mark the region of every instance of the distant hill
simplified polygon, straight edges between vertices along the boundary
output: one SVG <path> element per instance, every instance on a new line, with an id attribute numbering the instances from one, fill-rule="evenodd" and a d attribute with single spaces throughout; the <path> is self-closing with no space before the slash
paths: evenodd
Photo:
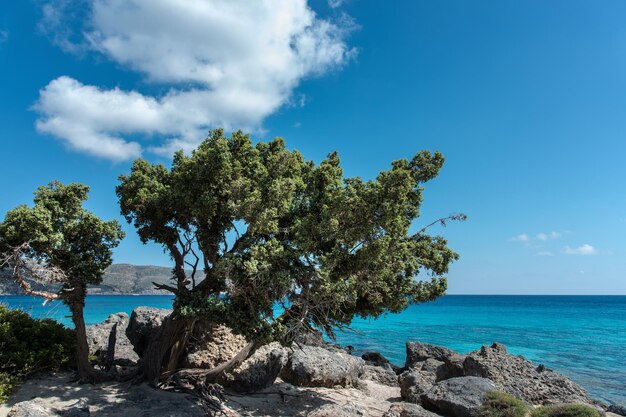
<path id="1" fill-rule="evenodd" d="M 153 282 L 164 284 L 171 284 L 172 268 L 156 266 L 144 266 L 125 264 L 114 264 L 107 269 L 101 285 L 89 287 L 89 294 L 168 294 L 168 291 L 158 290 L 154 289 Z M 22 294 L 18 285 L 8 277 L 5 272 L 0 278 L 0 294 L 7 295 Z"/>

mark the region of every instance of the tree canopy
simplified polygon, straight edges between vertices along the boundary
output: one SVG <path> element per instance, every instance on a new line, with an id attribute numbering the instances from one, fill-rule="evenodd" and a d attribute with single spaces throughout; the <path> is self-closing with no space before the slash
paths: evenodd
<path id="1" fill-rule="evenodd" d="M 104 221 L 83 207 L 83 203 L 88 199 L 89 186 L 75 183 L 64 185 L 56 180 L 45 186 L 36 189 L 33 206 L 21 205 L 7 212 L 5 219 L 0 225 L 0 251 L 2 255 L 1 267 L 11 269 L 12 275 L 26 293 L 50 299 L 61 299 L 70 309 L 76 332 L 78 370 L 81 379 L 94 380 L 95 374 L 88 361 L 88 350 L 83 312 L 88 284 L 100 284 L 105 269 L 112 263 L 112 250 L 124 236 L 117 221 Z M 32 289 L 31 282 L 60 285 L 59 289 L 48 286 L 43 290 Z"/>
<path id="2" fill-rule="evenodd" d="M 409 160 L 398 160 L 372 180 L 344 177 L 338 154 L 333 152 L 319 164 L 305 160 L 299 152 L 288 150 L 280 138 L 254 145 L 248 135 L 238 131 L 227 137 L 222 130 L 214 130 L 189 156 L 176 152 L 170 169 L 141 159 L 135 161 L 129 175 L 122 175 L 117 189 L 122 215 L 135 226 L 142 241 L 160 243 L 175 261 L 173 285 L 159 286 L 176 294 L 175 311 L 182 316 L 202 316 L 228 325 L 236 331 L 254 339 L 292 340 L 299 332 L 314 328 L 322 329 L 332 336 L 334 328 L 349 325 L 354 316 L 375 317 L 387 312 L 400 312 L 411 303 L 432 300 L 445 293 L 447 268 L 458 256 L 442 237 L 428 235 L 425 229 L 411 235 L 410 230 L 422 203 L 423 184 L 436 176 L 445 161 L 440 152 L 421 151 Z M 463 214 L 449 218 L 464 219 Z"/>

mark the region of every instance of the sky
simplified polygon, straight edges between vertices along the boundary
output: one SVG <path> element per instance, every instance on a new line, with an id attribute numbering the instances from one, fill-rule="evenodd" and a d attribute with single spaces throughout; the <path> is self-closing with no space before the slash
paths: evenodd
<path id="1" fill-rule="evenodd" d="M 211 128 L 244 129 L 257 141 L 279 136 L 309 159 L 320 161 L 331 151 L 339 151 L 346 175 L 372 178 L 396 159 L 409 158 L 421 149 L 441 150 L 447 162 L 438 178 L 427 183 L 419 226 L 456 211 L 468 214 L 468 221 L 430 230 L 445 237 L 460 256 L 448 274 L 450 294 L 626 294 L 626 2 L 609 0 L 427 1 L 401 0 L 378 2 L 359 0 L 191 0 L 26 0 L 0 3 L 0 141 L 2 148 L 0 215 L 20 204 L 32 203 L 32 191 L 54 179 L 91 185 L 87 207 L 101 217 L 121 221 L 128 236 L 114 252 L 115 263 L 172 265 L 158 245 L 141 245 L 134 230 L 120 215 L 114 186 L 137 157 L 168 164 L 175 149 L 192 150 Z"/>

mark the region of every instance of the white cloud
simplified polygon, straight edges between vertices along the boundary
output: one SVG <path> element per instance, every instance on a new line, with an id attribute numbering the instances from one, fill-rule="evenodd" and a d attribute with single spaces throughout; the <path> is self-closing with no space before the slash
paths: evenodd
<path id="1" fill-rule="evenodd" d="M 341 6 L 341 5 L 345 3 L 345 0 L 328 0 L 328 5 L 332 8 L 337 8 Z"/>
<path id="2" fill-rule="evenodd" d="M 557 232 L 552 231 L 554 232 L 546 233 L 541 233 L 537 234 L 536 239 L 539 240 L 543 241 L 554 240 L 559 238 L 563 235 Z"/>
<path id="3" fill-rule="evenodd" d="M 588 244 L 584 244 L 580 246 L 573 248 L 569 246 L 567 246 L 563 249 L 563 253 L 570 255 L 593 255 L 597 254 L 597 250 L 592 246 Z"/>
<path id="4" fill-rule="evenodd" d="M 142 147 L 137 138 L 153 136 L 155 142 L 147 149 L 160 153 L 170 153 L 173 149 L 194 147 L 211 127 L 258 129 L 264 119 L 282 106 L 294 102 L 304 104 L 304 96 L 294 97 L 293 91 L 304 78 L 323 74 L 346 64 L 357 53 L 344 42 L 347 34 L 355 24 L 345 16 L 335 22 L 318 18 L 304 0 L 270 0 L 255 2 L 243 0 L 198 0 L 187 2 L 167 0 L 91 0 L 89 29 L 85 31 L 85 41 L 91 49 L 99 52 L 125 67 L 143 74 L 146 80 L 170 87 L 169 93 L 158 97 L 147 96 L 139 92 L 85 85 L 67 76 L 57 78 L 42 89 L 35 109 L 41 113 L 36 127 L 41 131 L 58 137 L 74 149 L 114 160 L 122 160 L 137 157 Z M 58 19 L 58 8 L 48 10 L 49 20 Z M 127 138 L 134 134 L 134 141 Z"/>
<path id="5" fill-rule="evenodd" d="M 545 256 L 552 257 L 556 255 L 553 252 L 549 251 L 541 251 L 537 253 L 537 256 Z"/>
<path id="6" fill-rule="evenodd" d="M 509 239 L 510 241 L 517 242 L 529 242 L 530 240 L 530 236 L 525 233 L 523 233 Z"/>

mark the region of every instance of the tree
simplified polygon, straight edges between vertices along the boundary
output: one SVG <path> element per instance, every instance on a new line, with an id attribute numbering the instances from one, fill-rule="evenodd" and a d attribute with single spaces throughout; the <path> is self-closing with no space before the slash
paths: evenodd
<path id="1" fill-rule="evenodd" d="M 101 284 L 104 271 L 112 262 L 112 250 L 124 236 L 117 221 L 104 221 L 82 207 L 87 198 L 90 187 L 75 183 L 67 185 L 54 181 L 36 190 L 33 207 L 22 205 L 6 213 L 5 219 L 0 225 L 0 249 L 2 253 L 2 266 L 11 270 L 13 277 L 27 294 L 40 296 L 48 300 L 59 299 L 69 307 L 76 332 L 76 351 L 78 375 L 83 380 L 93 380 L 98 377 L 88 360 L 89 353 L 83 312 L 88 284 Z M 45 284 L 46 289 L 41 290 L 31 287 L 33 281 Z M 58 289 L 51 288 L 49 284 L 57 284 Z"/>
<path id="2" fill-rule="evenodd" d="M 374 179 L 344 178 L 338 154 L 332 153 L 318 165 L 304 159 L 300 153 L 286 149 L 282 139 L 252 144 L 249 136 L 239 131 L 227 138 L 221 130 L 214 130 L 190 156 L 175 152 L 171 169 L 139 159 L 135 161 L 129 175 L 122 175 L 117 190 L 122 213 L 136 228 L 143 243 L 152 241 L 162 245 L 174 261 L 172 285 L 154 285 L 175 294 L 174 312 L 164 324 L 160 335 L 142 360 L 144 374 L 153 383 L 177 370 L 183 348 L 198 317 L 225 324 L 253 341 L 231 361 L 205 373 L 208 379 L 242 361 L 262 343 L 275 339 L 289 344 L 300 333 L 320 328 L 333 338 L 335 328 L 348 326 L 354 316 L 376 317 L 386 312 L 399 312 L 410 304 L 432 300 L 445 293 L 448 267 L 458 256 L 442 237 L 426 235 L 426 227 L 413 235 L 410 230 L 422 202 L 422 184 L 436 176 L 445 161 L 441 153 L 419 152 L 410 160 L 398 160 Z M 440 220 L 465 219 L 464 215 L 455 215 Z M 277 304 L 282 305 L 282 313 L 275 314 Z"/>

